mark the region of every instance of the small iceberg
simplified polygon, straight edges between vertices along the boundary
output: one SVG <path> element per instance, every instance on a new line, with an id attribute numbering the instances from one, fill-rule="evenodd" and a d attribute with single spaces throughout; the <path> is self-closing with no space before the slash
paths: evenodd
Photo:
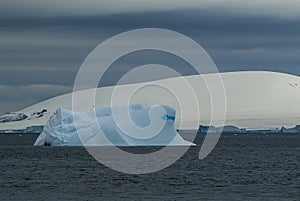
<path id="1" fill-rule="evenodd" d="M 197 134 L 207 134 L 208 132 L 213 133 L 233 134 L 299 134 L 300 132 L 300 125 L 296 125 L 295 127 L 289 128 L 281 127 L 281 129 L 277 128 L 273 129 L 250 129 L 240 128 L 235 126 L 229 125 L 218 127 L 212 126 L 208 126 L 200 125 L 198 129 Z"/>
<path id="2" fill-rule="evenodd" d="M 186 141 L 178 134 L 174 126 L 176 112 L 173 108 L 163 105 L 158 105 L 150 107 L 142 104 L 137 104 L 126 107 L 105 107 L 88 112 L 77 112 L 61 108 L 57 109 L 55 113 L 51 117 L 46 124 L 42 132 L 37 139 L 34 145 L 37 146 L 190 146 L 196 145 L 191 142 Z M 153 130 L 153 136 L 151 136 L 152 128 Z M 130 121 L 126 120 L 130 116 Z M 137 127 L 132 128 L 132 124 Z M 155 129 L 161 127 L 159 130 Z M 130 133 L 127 131 L 134 131 Z"/>

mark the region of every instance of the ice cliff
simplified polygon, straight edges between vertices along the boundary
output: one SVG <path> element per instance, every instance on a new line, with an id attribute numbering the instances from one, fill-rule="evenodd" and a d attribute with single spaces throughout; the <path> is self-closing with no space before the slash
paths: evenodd
<path id="1" fill-rule="evenodd" d="M 174 127 L 175 115 L 176 113 L 174 109 L 164 105 L 148 107 L 147 105 L 138 104 L 127 107 L 119 107 L 117 108 L 105 107 L 88 112 L 76 112 L 62 108 L 57 109 L 46 124 L 42 132 L 39 136 L 34 145 L 37 146 L 119 146 L 181 146 L 186 146 L 193 145 L 193 143 L 183 140 Z M 115 118 L 126 119 L 129 112 L 132 123 L 141 128 L 140 133 L 135 133 L 138 138 L 132 136 L 127 134 L 123 130 L 119 128 L 119 124 L 116 123 Z M 143 138 L 145 134 L 142 129 L 148 129 L 150 124 L 160 124 L 161 122 L 163 126 L 156 135 L 150 138 Z M 125 121 L 121 121 L 122 127 L 130 131 L 130 127 Z M 163 109 L 164 113 L 161 113 L 162 110 L 157 110 L 158 107 Z"/>

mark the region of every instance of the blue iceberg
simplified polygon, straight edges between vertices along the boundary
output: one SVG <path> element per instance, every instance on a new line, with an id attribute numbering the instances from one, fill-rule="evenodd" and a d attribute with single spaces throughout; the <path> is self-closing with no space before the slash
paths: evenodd
<path id="1" fill-rule="evenodd" d="M 176 111 L 170 107 L 162 105 L 158 105 L 150 107 L 142 104 L 137 104 L 126 107 L 106 107 L 87 112 L 77 112 L 61 108 L 57 109 L 55 113 L 51 117 L 46 124 L 42 132 L 37 139 L 34 145 L 37 146 L 189 146 L 194 145 L 193 143 L 186 141 L 178 134 L 174 126 Z"/>

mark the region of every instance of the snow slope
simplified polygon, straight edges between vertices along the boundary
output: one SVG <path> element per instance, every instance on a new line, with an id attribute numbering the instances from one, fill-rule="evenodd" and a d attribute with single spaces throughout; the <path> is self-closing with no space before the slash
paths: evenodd
<path id="1" fill-rule="evenodd" d="M 292 127 L 300 123 L 300 77 L 281 73 L 258 71 L 243 72 L 229 72 L 220 74 L 223 80 L 226 92 L 227 104 L 227 119 L 224 125 L 233 125 L 241 128 L 256 129 L 260 129 L 281 128 L 281 126 Z M 208 126 L 211 115 L 211 107 L 209 93 L 205 84 L 201 79 L 200 75 L 192 75 L 194 76 L 177 77 L 149 82 L 147 87 L 142 88 L 135 93 L 131 99 L 130 104 L 167 105 L 175 109 L 177 113 L 175 124 L 177 129 L 197 129 L 199 124 Z M 19 121 L 0 123 L 0 130 L 15 129 L 23 129 L 29 126 L 44 125 L 53 113 L 60 107 L 72 110 L 72 93 L 68 93 L 33 105 L 18 112 L 29 116 L 34 113 L 46 109 L 47 113 L 38 118 L 26 119 Z M 95 108 L 110 106 L 110 98 L 114 87 L 104 87 L 97 89 L 95 100 L 95 105 L 87 105 L 85 95 L 88 90 L 77 92 L 79 96 L 80 107 L 77 111 L 89 111 Z M 189 105 L 192 95 L 184 94 L 184 89 L 181 83 L 183 79 L 187 79 L 191 85 L 199 101 L 200 115 L 200 119 L 195 113 L 193 108 L 188 108 L 188 112 L 182 112 L 179 105 Z M 182 98 L 180 104 L 175 96 L 167 90 L 156 85 L 167 85 L 182 91 L 182 94 L 176 94 L 176 96 Z M 117 86 L 124 94 L 136 87 L 143 85 L 145 83 L 138 83 L 136 84 Z M 201 76 L 208 80 L 214 80 L 217 74 L 206 74 Z M 214 91 L 222 90 L 219 85 L 214 86 L 214 82 L 210 82 L 210 88 L 215 88 Z M 214 124 L 216 127 L 221 125 Z"/>

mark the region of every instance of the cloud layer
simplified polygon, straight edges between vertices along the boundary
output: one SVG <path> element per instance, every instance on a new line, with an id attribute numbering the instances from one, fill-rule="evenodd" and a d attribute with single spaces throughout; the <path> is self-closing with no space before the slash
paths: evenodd
<path id="1" fill-rule="evenodd" d="M 137 13 L 159 11 L 169 11 L 181 9 L 198 9 L 220 11 L 228 13 L 233 13 L 245 15 L 258 15 L 278 17 L 299 17 L 300 15 L 299 11 L 300 3 L 298 0 L 288 0 L 284 1 L 278 0 L 266 0 L 262 1 L 258 0 L 246 1 L 238 0 L 187 0 L 183 1 L 163 0 L 165 1 L 157 0 L 148 1 L 132 0 L 84 0 L 86 1 L 78 0 L 57 0 L 47 1 L 25 0 L 27 1 L 19 0 L 2 0 L 0 8 L 0 16 L 5 17 L 9 16 L 12 17 L 50 17 L 73 16 L 97 16 L 124 13 Z"/>
<path id="2" fill-rule="evenodd" d="M 35 84 L 35 85 L 20 86 L 16 86 L 0 85 L 0 115 L 6 112 L 15 111 L 31 105 L 43 100 L 45 100 L 54 96 L 55 96 L 67 93 L 72 91 L 72 88 L 70 87 L 58 85 Z"/>
<path id="3" fill-rule="evenodd" d="M 300 1 L 296 0 L 278 1 L 280 0 L 250 1 L 222 0 L 199 0 L 175 1 L 171 0 L 161 1 L 117 0 L 113 1 L 105 0 L 89 0 L 85 1 L 73 0 L 54 0 L 50 1 L 22 0 L 1 0 L 0 6 L 0 112 L 13 111 L 48 98 L 70 91 L 79 68 L 86 57 L 95 47 L 105 40 L 117 34 L 133 29 L 151 27 L 170 29 L 186 35 L 200 44 L 212 57 L 221 72 L 247 70 L 263 70 L 283 72 L 300 75 L 300 11 Z M 104 79 L 102 85 L 109 85 L 115 83 L 123 72 L 135 66 L 153 63 L 163 64 L 185 72 L 185 64 L 180 61 L 166 55 L 147 52 L 143 54 L 134 54 L 115 63 Z"/>

